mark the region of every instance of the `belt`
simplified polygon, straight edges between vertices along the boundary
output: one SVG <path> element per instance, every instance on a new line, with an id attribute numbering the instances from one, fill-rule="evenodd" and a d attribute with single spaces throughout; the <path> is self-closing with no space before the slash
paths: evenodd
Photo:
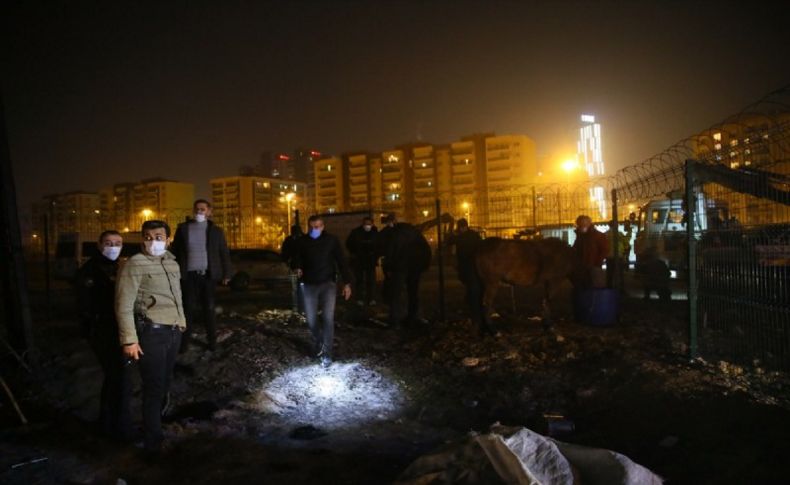
<path id="1" fill-rule="evenodd" d="M 155 323 L 143 323 L 144 326 L 152 330 L 166 330 L 175 331 L 179 329 L 179 326 L 174 324 L 174 325 L 161 324 Z"/>

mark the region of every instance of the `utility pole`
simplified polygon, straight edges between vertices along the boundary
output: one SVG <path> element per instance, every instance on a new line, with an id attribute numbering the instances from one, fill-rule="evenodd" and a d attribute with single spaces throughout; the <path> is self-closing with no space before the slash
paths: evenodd
<path id="1" fill-rule="evenodd" d="M 0 94 L 0 271 L 2 275 L 2 288 L 5 311 L 5 317 L 9 339 L 12 346 L 23 352 L 30 350 L 33 346 L 32 325 L 23 254 L 15 187 L 2 99 Z"/>

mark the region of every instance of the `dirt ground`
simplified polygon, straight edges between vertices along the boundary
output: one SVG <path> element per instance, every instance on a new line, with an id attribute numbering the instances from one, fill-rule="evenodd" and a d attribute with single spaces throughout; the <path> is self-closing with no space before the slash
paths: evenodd
<path id="1" fill-rule="evenodd" d="M 144 461 L 137 447 L 110 443 L 94 431 L 101 371 L 86 344 L 80 339 L 63 290 L 47 324 L 40 304 L 36 306 L 38 361 L 35 378 L 20 367 L 8 353 L 2 353 L 3 372 L 31 423 L 21 427 L 7 399 L 0 400 L 0 483 L 22 484 L 41 483 L 391 483 L 416 457 L 499 422 L 547 432 L 545 414 L 561 414 L 574 423 L 574 431 L 559 438 L 565 441 L 615 450 L 658 473 L 670 483 L 790 483 L 790 439 L 790 379 L 782 373 L 686 357 L 685 301 L 672 301 L 667 307 L 656 300 L 625 299 L 620 324 L 606 328 L 583 326 L 571 321 L 568 290 L 559 295 L 555 304 L 559 319 L 552 331 L 544 331 L 535 317 L 538 302 L 530 291 L 502 292 L 498 304 L 497 337 L 482 339 L 466 317 L 458 283 L 448 284 L 447 319 L 437 322 L 436 283 L 428 280 L 423 290 L 426 325 L 406 331 L 381 325 L 384 307 L 361 309 L 353 301 L 338 308 L 335 364 L 326 372 L 307 356 L 310 339 L 302 317 L 291 312 L 283 288 L 219 293 L 219 348 L 212 353 L 197 345 L 179 358 L 172 390 L 173 407 L 166 425 L 167 446 L 164 458 L 154 466 Z M 139 381 L 137 373 L 133 415 L 139 421 Z"/>

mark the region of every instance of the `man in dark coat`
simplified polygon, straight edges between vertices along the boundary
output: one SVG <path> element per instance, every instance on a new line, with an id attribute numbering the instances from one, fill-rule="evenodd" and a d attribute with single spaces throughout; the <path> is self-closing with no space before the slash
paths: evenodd
<path id="1" fill-rule="evenodd" d="M 351 297 L 351 277 L 342 247 L 337 237 L 325 231 L 323 219 L 315 214 L 308 219 L 309 233 L 299 239 L 298 250 L 291 266 L 302 280 L 306 319 L 314 341 L 316 353 L 322 367 L 329 367 L 332 362 L 332 354 L 334 329 L 334 316 L 337 292 L 336 273 L 340 272 L 344 285 L 341 293 L 346 301 Z M 321 316 L 323 325 L 318 327 L 318 313 L 319 305 L 322 311 Z"/>
<path id="2" fill-rule="evenodd" d="M 582 266 L 584 277 L 584 281 L 581 282 L 581 286 L 588 288 L 605 286 L 605 274 L 601 267 L 604 261 L 609 254 L 610 248 L 609 240 L 607 236 L 595 228 L 590 217 L 585 215 L 580 215 L 576 221 L 576 238 L 573 247 Z"/>
<path id="3" fill-rule="evenodd" d="M 354 271 L 355 289 L 358 305 L 375 305 L 374 295 L 375 283 L 375 274 L 377 262 L 375 243 L 378 231 L 371 217 L 364 217 L 362 225 L 352 230 L 346 241 L 346 246 L 351 256 L 351 265 Z"/>
<path id="4" fill-rule="evenodd" d="M 462 218 L 457 221 L 457 232 L 450 235 L 447 242 L 447 246 L 454 245 L 456 254 L 458 277 L 464 285 L 466 290 L 466 300 L 469 306 L 470 316 L 473 322 L 479 321 L 481 316 L 480 313 L 481 308 L 482 290 L 481 284 L 475 264 L 475 254 L 482 240 L 479 233 L 469 228 L 468 221 Z"/>
<path id="5" fill-rule="evenodd" d="M 291 228 L 290 235 L 286 237 L 283 241 L 280 254 L 282 259 L 289 267 L 293 267 L 293 263 L 298 254 L 299 239 L 304 235 L 300 226 L 295 224 Z M 291 271 L 289 276 L 291 284 L 292 310 L 296 312 L 303 313 L 304 309 L 303 295 L 299 283 L 298 278 L 295 271 Z"/>
<path id="6" fill-rule="evenodd" d="M 411 325 L 422 322 L 418 317 L 419 307 L 418 295 L 420 276 L 430 267 L 431 249 L 426 239 L 416 227 L 410 224 L 397 222 L 395 215 L 391 213 L 384 218 L 386 227 L 381 231 L 377 245 L 379 253 L 382 257 L 382 266 L 385 276 L 384 293 L 389 309 L 389 320 L 392 325 Z M 405 285 L 408 300 L 406 317 L 401 318 L 400 296 Z"/>
<path id="7" fill-rule="evenodd" d="M 215 305 L 215 293 L 217 282 L 227 285 L 233 274 L 229 251 L 223 231 L 210 220 L 212 209 L 211 205 L 207 200 L 199 199 L 193 203 L 194 218 L 178 225 L 171 248 L 179 265 L 181 274 L 181 284 L 187 321 L 187 329 L 181 341 L 181 351 L 185 351 L 189 344 L 190 335 L 200 308 L 206 328 L 208 349 L 216 350 Z"/>
<path id="8" fill-rule="evenodd" d="M 114 307 L 115 287 L 118 263 L 123 241 L 120 233 L 113 231 L 104 231 L 99 238 L 98 247 L 100 253 L 90 258 L 78 271 L 77 280 L 78 303 L 83 333 L 97 357 L 104 375 L 101 391 L 99 425 L 103 433 L 116 440 L 127 441 L 132 438 L 132 430 L 130 404 L 132 385 L 128 367 L 119 342 L 119 336 Z"/>

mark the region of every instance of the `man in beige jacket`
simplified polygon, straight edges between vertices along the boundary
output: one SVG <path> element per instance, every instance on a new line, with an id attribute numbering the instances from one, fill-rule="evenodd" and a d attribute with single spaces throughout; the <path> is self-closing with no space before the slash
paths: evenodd
<path id="1" fill-rule="evenodd" d="M 142 224 L 143 251 L 131 257 L 121 268 L 116 281 L 115 311 L 119 329 L 119 336 L 124 355 L 127 359 L 139 362 L 143 391 L 143 426 L 145 451 L 156 456 L 161 450 L 163 435 L 161 427 L 161 417 L 182 335 L 186 327 L 180 284 L 180 270 L 174 256 L 167 249 L 170 239 L 170 228 L 165 222 L 152 220 Z"/>

